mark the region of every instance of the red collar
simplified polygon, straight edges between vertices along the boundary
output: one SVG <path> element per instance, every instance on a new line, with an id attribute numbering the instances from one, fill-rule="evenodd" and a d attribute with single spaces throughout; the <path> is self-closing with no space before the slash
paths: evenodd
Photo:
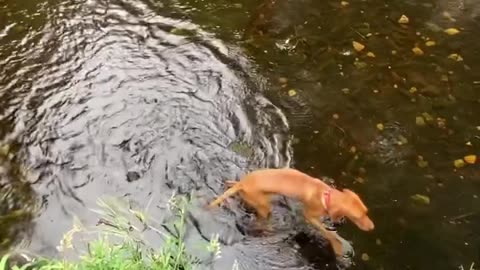
<path id="1" fill-rule="evenodd" d="M 332 189 L 330 188 L 323 192 L 322 197 L 322 202 L 325 209 L 328 213 L 328 209 L 330 205 L 331 193 Z"/>

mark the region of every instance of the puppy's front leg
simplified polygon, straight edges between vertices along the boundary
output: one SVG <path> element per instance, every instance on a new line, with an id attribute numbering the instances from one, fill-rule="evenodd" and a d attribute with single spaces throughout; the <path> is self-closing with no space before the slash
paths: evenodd
<path id="1" fill-rule="evenodd" d="M 342 256 L 343 254 L 343 246 L 341 242 L 335 235 L 333 232 L 327 230 L 320 221 L 316 218 L 311 217 L 307 217 L 307 220 L 318 229 L 323 236 L 330 242 L 334 251 L 337 256 Z"/>

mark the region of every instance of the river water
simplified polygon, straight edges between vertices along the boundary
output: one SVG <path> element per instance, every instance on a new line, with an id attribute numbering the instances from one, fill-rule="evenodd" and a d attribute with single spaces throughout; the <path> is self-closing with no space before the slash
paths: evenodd
<path id="1" fill-rule="evenodd" d="M 45 256 L 58 256 L 56 247 L 76 215 L 83 223 L 94 224 L 97 220 L 90 210 L 104 196 L 122 197 L 144 207 L 153 203 L 150 212 L 161 213 L 172 194 L 196 194 L 202 200 L 209 200 L 223 191 L 223 180 L 237 178 L 255 168 L 293 166 L 315 176 L 334 178 L 335 185 L 354 189 L 364 198 L 377 227 L 373 233 L 361 232 L 348 222 L 338 228 L 339 234 L 352 245 L 355 254 L 350 261 L 352 269 L 452 269 L 480 262 L 480 172 L 478 163 L 456 168 L 453 162 L 468 155 L 480 155 L 480 58 L 478 33 L 480 29 L 480 3 L 464 0 L 396 1 L 248 1 L 186 1 L 122 0 L 52 1 L 2 0 L 0 4 L 0 132 L 2 143 L 0 154 L 1 224 L 0 243 L 3 248 L 19 246 Z M 236 261 L 240 269 L 336 269 L 336 264 L 324 242 L 316 238 L 286 204 L 276 203 L 273 218 L 277 233 L 267 237 L 245 232 L 252 216 L 238 204 L 230 203 L 231 212 L 224 209 L 212 212 L 193 211 L 190 216 L 193 226 L 189 228 L 191 241 L 207 241 L 208 235 L 220 233 L 223 256 L 210 267 L 229 270 Z M 359 53 L 351 46 L 354 40 L 366 47 Z M 397 22 L 403 14 L 409 19 L 407 25 Z M 459 34 L 449 35 L 443 30 L 454 28 Z"/>

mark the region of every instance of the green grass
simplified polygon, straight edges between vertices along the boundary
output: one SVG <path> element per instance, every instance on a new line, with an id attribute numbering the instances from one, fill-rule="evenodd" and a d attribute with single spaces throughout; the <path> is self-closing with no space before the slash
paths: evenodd
<path id="1" fill-rule="evenodd" d="M 52 269 L 79 270 L 128 270 L 132 269 L 171 270 L 187 270 L 194 269 L 199 264 L 199 260 L 191 256 L 187 252 L 184 239 L 186 220 L 186 200 L 182 198 L 173 198 L 169 204 L 169 209 L 172 214 L 167 222 L 162 222 L 154 226 L 154 220 L 146 216 L 144 212 L 136 210 L 120 201 L 99 201 L 100 209 L 92 210 L 101 216 L 98 226 L 86 228 L 75 218 L 73 228 L 65 234 L 58 248 L 62 252 L 72 251 L 82 254 L 75 260 L 59 259 L 37 258 L 26 264 L 15 265 L 14 253 L 4 255 L 0 261 L 0 270 L 12 269 L 17 270 L 31 269 L 48 270 Z M 154 249 L 143 235 L 147 231 L 154 232 L 164 240 L 160 248 Z M 219 245 L 216 237 L 203 249 L 210 255 L 212 260 L 220 255 Z M 75 242 L 75 237 L 81 234 L 80 241 Z M 84 246 L 83 251 L 76 246 Z M 167 228 L 161 231 L 159 227 Z M 87 238 L 93 236 L 93 241 Z M 168 234 L 163 231 L 171 231 Z"/>

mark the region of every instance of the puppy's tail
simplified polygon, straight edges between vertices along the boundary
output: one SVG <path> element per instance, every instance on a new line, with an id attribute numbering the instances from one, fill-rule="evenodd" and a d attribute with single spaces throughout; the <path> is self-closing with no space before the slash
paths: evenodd
<path id="1" fill-rule="evenodd" d="M 209 204 L 209 209 L 218 205 L 227 198 L 233 195 L 242 189 L 241 185 L 238 182 L 224 192 L 223 194 Z"/>

